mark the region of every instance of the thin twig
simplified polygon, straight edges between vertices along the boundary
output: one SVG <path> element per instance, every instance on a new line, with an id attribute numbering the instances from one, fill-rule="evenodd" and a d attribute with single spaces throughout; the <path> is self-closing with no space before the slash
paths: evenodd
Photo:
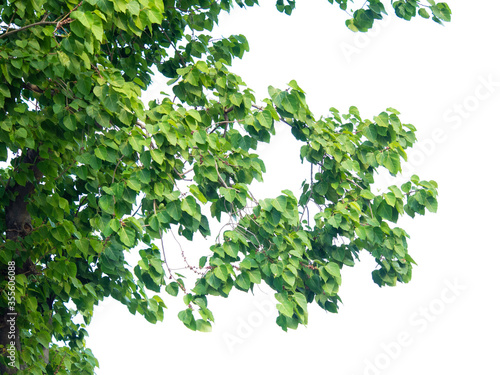
<path id="1" fill-rule="evenodd" d="M 177 169 L 174 168 L 174 170 L 177 174 L 179 177 L 183 178 L 185 175 L 194 170 L 194 167 L 182 173 L 178 172 Z"/>
<path id="2" fill-rule="evenodd" d="M 304 205 L 303 204 L 304 209 L 300 218 L 299 223 L 300 224 L 306 211 L 307 205 L 312 195 L 313 189 L 313 163 L 311 163 L 310 180 L 310 191 L 307 200 Z M 309 224 L 309 217 L 308 219 L 308 226 Z M 308 214 L 309 216 L 309 213 Z"/>
<path id="3" fill-rule="evenodd" d="M 186 264 L 187 268 L 196 273 L 200 275 L 204 275 L 204 273 L 196 269 L 196 267 L 190 265 L 188 262 L 181 244 L 180 243 L 177 239 L 173 232 L 174 231 L 170 231 L 171 234 L 174 239 L 178 245 L 185 264 Z"/>
<path id="4" fill-rule="evenodd" d="M 33 27 L 39 26 L 56 25 L 55 31 L 59 29 L 63 25 L 69 23 L 73 21 L 73 19 L 68 20 L 67 18 L 71 13 L 77 9 L 82 5 L 83 1 L 78 4 L 71 10 L 59 21 L 45 21 L 48 15 L 44 15 L 41 21 L 15 29 L 6 32 L 0 35 L 0 39 L 4 38 L 13 34 Z"/>
<path id="5" fill-rule="evenodd" d="M 24 26 L 18 29 L 14 29 L 10 31 L 8 31 L 0 35 L 0 39 L 4 38 L 11 35 L 12 34 L 34 27 L 39 26 L 53 25 L 57 25 L 59 23 L 55 21 L 40 21 L 38 22 Z"/>
<path id="6" fill-rule="evenodd" d="M 159 232 L 161 245 L 163 256 L 163 261 L 169 273 L 170 277 L 170 279 L 174 279 L 185 293 L 186 291 L 182 284 L 178 282 L 176 278 L 173 276 L 172 271 L 169 266 L 167 262 L 166 252 L 165 249 L 163 237 L 163 232 L 160 227 Z M 155 199 L 153 203 L 154 210 L 155 216 L 156 214 L 156 201 Z"/>
<path id="7" fill-rule="evenodd" d="M 114 170 L 112 178 L 112 183 L 114 183 L 115 179 L 115 177 L 118 166 L 123 158 L 124 158 L 125 155 L 122 155 L 118 161 L 114 169 Z"/>
<path id="8" fill-rule="evenodd" d="M 216 159 L 214 164 L 220 181 L 224 186 L 225 188 L 229 188 L 225 181 L 223 180 L 221 175 L 219 171 L 217 160 Z M 213 157 L 215 156 L 209 151 L 208 151 L 212 156 Z"/>
<path id="9" fill-rule="evenodd" d="M 60 362 L 54 372 L 54 374 L 57 374 L 58 373 L 61 366 L 67 354 L 67 352 L 65 352 Z"/>
<path id="10" fill-rule="evenodd" d="M 138 212 L 141 207 L 142 207 L 142 202 L 138 207 L 136 211 L 132 214 L 132 217 L 136 217 L 135 216 Z"/>

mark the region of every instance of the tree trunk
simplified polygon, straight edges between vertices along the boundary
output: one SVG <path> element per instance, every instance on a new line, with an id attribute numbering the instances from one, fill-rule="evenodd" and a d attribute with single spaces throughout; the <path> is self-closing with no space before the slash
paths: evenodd
<path id="1" fill-rule="evenodd" d="M 6 193 L 13 194 L 14 197 L 5 208 L 5 212 L 6 234 L 7 240 L 17 241 L 23 238 L 32 232 L 33 228 L 30 215 L 28 211 L 28 201 L 35 189 L 34 182 L 28 182 L 23 186 L 17 183 L 12 186 L 6 186 Z M 10 354 L 7 349 L 15 347 L 19 354 L 21 350 L 19 328 L 16 320 L 17 316 L 10 306 L 0 310 L 0 345 L 3 345 L 2 356 L 9 356 Z M 36 166 L 39 160 L 37 151 L 28 149 L 22 160 L 22 163 L 29 164 L 35 176 L 36 181 L 40 180 L 42 176 Z M 22 265 L 16 265 L 16 274 L 19 273 L 31 274 L 35 272 L 35 265 L 29 256 Z M 15 374 L 18 370 L 12 366 L 0 364 L 0 373 Z M 7 266 L 3 266 L 0 270 L 0 276 L 4 279 L 8 277 L 8 270 Z M 47 364 L 48 362 L 48 349 L 44 349 L 44 356 Z M 12 362 L 7 359 L 7 363 Z"/>

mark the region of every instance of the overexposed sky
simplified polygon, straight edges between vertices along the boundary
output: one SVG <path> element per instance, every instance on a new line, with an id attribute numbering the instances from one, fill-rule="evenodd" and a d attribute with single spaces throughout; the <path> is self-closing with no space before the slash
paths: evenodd
<path id="1" fill-rule="evenodd" d="M 230 374 L 313 373 L 349 375 L 497 374 L 500 367 L 496 360 L 500 348 L 499 337 L 497 276 L 500 246 L 496 237 L 500 220 L 496 215 L 500 208 L 498 189 L 498 145 L 500 138 L 500 52 L 497 15 L 500 11 L 500 2 L 483 0 L 471 2 L 448 1 L 453 13 L 452 22 L 443 27 L 427 20 L 402 21 L 392 14 L 370 33 L 354 34 L 343 25 L 347 15 L 325 0 L 297 1 L 297 8 L 291 17 L 278 13 L 272 1 L 262 1 L 261 7 L 235 11 L 220 22 L 221 35 L 244 34 L 250 42 L 250 52 L 241 60 L 236 60 L 232 68 L 263 99 L 269 85 L 282 88 L 293 78 L 306 91 L 309 104 L 316 116 L 325 115 L 332 106 L 345 113 L 351 105 L 356 105 L 364 118 L 370 118 L 389 107 L 399 109 L 403 122 L 415 124 L 419 141 L 410 153 L 405 178 L 416 172 L 422 179 L 435 179 L 439 184 L 439 213 L 398 222 L 410 235 L 410 253 L 417 262 L 410 284 L 379 288 L 370 280 L 374 262 L 365 254 L 354 268 L 345 268 L 339 294 L 344 302 L 338 314 L 325 313 L 315 304 L 309 305 L 309 325 L 287 333 L 275 324 L 276 314 L 273 293 L 267 287 L 256 288 L 256 296 L 235 291 L 228 298 L 210 297 L 208 302 L 216 318 L 212 333 L 191 332 L 177 319 L 177 312 L 184 308 L 181 299 L 165 296 L 167 309 L 164 322 L 152 326 L 140 316 L 131 316 L 125 306 L 111 299 L 104 301 L 96 310 L 87 342 L 100 362 L 99 375 L 118 374 Z M 256 185 L 253 191 L 258 198 L 273 197 L 286 188 L 297 192 L 301 182 L 308 174 L 308 166 L 300 166 L 297 144 L 284 125 L 270 144 L 259 148 L 267 167 L 264 184 Z M 194 259 L 207 252 L 210 241 L 200 240 L 193 243 L 181 243 L 185 253 Z M 167 251 L 175 258 L 180 252 L 177 244 L 169 234 L 166 238 Z M 155 89 L 163 90 L 160 81 Z"/>

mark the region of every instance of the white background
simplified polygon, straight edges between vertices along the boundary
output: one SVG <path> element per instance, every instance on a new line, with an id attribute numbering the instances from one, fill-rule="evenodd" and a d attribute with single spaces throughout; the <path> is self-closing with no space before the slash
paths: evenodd
<path id="1" fill-rule="evenodd" d="M 183 307 L 180 298 L 164 297 L 168 307 L 164 322 L 152 325 L 139 316 L 132 316 L 124 306 L 110 298 L 96 308 L 87 343 L 101 363 L 97 374 L 199 374 L 310 373 L 360 375 L 393 374 L 500 374 L 498 304 L 499 224 L 498 153 L 499 137 L 500 61 L 498 23 L 500 4 L 496 1 L 448 2 L 453 12 L 452 22 L 442 27 L 431 21 L 416 20 L 405 22 L 392 15 L 368 34 L 354 34 L 343 25 L 347 15 L 325 0 L 299 1 L 292 17 L 277 13 L 272 1 L 262 1 L 262 6 L 243 11 L 237 10 L 221 20 L 221 33 L 225 36 L 242 33 L 249 39 L 251 51 L 232 68 L 263 99 L 269 85 L 282 88 L 293 78 L 306 91 L 309 104 L 316 116 L 326 115 L 332 105 L 345 114 L 350 105 L 356 105 L 364 118 L 370 118 L 389 107 L 399 109 L 403 122 L 415 124 L 419 142 L 409 156 L 405 178 L 416 172 L 422 179 L 435 179 L 439 184 L 439 213 L 400 221 L 399 225 L 410 234 L 410 253 L 417 262 L 410 284 L 379 288 L 370 280 L 374 262 L 366 253 L 354 268 L 344 268 L 340 293 L 343 303 L 338 314 L 325 313 L 316 304 L 310 305 L 309 325 L 287 333 L 275 324 L 274 296 L 266 287 L 256 288 L 256 296 L 233 291 L 229 298 L 211 297 L 209 303 L 216 320 L 212 333 L 197 333 L 186 329 L 176 316 Z M 275 197 L 286 187 L 297 192 L 301 181 L 308 176 L 308 167 L 300 165 L 297 144 L 283 126 L 271 144 L 259 148 L 268 168 L 264 183 L 253 188 L 258 198 Z M 211 240 L 199 240 L 181 245 L 187 255 L 194 259 L 207 252 Z M 167 253 L 175 258 L 181 253 L 177 244 L 169 234 L 166 238 Z M 158 82 L 156 90 L 166 89 Z"/>

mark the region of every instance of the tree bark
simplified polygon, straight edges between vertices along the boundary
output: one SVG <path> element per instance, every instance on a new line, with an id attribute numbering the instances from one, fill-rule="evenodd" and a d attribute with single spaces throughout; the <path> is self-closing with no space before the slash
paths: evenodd
<path id="1" fill-rule="evenodd" d="M 14 197 L 5 208 L 5 212 L 6 234 L 7 240 L 18 241 L 31 233 L 33 229 L 31 217 L 28 211 L 28 202 L 35 189 L 34 182 L 27 182 L 24 186 L 17 183 L 12 186 L 6 186 L 6 193 L 13 194 Z M 12 317 L 16 320 L 17 316 L 12 314 L 14 312 L 7 307 L 0 310 L 0 345 L 3 345 L 2 356 L 7 356 L 10 354 L 6 350 L 14 344 L 16 349 L 20 354 L 21 348 L 18 323 L 12 325 Z M 22 159 L 22 163 L 29 164 L 35 176 L 35 182 L 40 180 L 42 175 L 36 166 L 39 161 L 38 151 L 34 150 L 28 149 Z M 32 260 L 29 256 L 22 265 L 16 265 L 16 273 L 33 274 L 36 269 Z M 18 370 L 11 366 L 0 364 L 0 373 L 15 374 Z M 7 279 L 8 271 L 7 266 L 0 268 L 0 276 Z M 44 349 L 44 356 L 48 364 L 48 349 Z"/>

